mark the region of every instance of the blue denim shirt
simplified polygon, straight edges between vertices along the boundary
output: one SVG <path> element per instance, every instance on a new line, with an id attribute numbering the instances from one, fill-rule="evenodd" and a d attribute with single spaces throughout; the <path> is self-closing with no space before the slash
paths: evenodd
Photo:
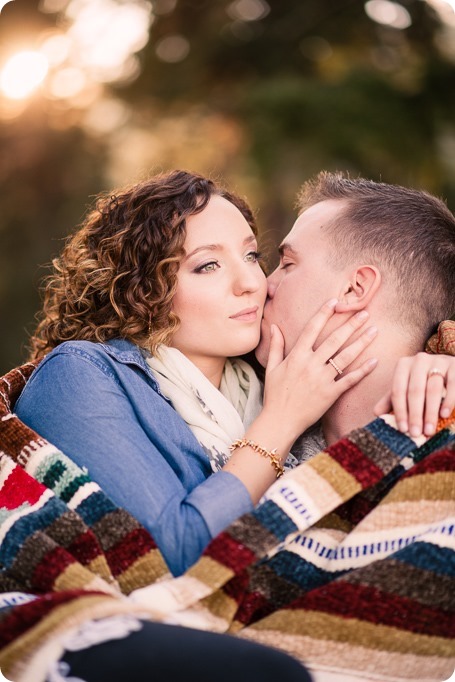
<path id="1" fill-rule="evenodd" d="M 235 519 L 252 508 L 252 501 L 245 486 L 234 475 L 222 471 L 212 474 L 208 458 L 186 423 L 163 396 L 140 350 L 128 341 L 117 339 L 104 344 L 84 341 L 65 342 L 52 351 L 41 363 L 31 376 L 14 408 L 20 419 L 60 449 L 79 465 L 87 467 L 90 475 L 116 503 L 130 511 L 152 534 L 172 572 L 177 576 L 196 561 L 209 541 Z"/>

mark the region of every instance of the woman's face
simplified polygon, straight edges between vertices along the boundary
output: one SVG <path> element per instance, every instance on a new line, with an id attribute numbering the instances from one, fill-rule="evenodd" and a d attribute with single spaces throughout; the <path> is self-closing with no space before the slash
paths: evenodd
<path id="1" fill-rule="evenodd" d="M 172 306 L 181 323 L 173 337 L 170 345 L 180 350 L 207 376 L 216 384 L 220 377 L 226 358 L 243 354 L 255 348 L 259 341 L 262 313 L 266 295 L 266 278 L 259 264 L 256 239 L 245 218 L 235 206 L 222 197 L 213 196 L 203 211 L 188 218 L 186 224 L 185 256 L 179 268 L 177 289 Z"/>

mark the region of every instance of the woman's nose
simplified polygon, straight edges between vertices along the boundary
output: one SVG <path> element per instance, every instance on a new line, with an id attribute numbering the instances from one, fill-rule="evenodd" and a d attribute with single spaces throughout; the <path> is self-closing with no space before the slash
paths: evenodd
<path id="1" fill-rule="evenodd" d="M 265 275 L 259 267 L 253 268 L 251 263 L 244 263 L 246 264 L 238 269 L 234 284 L 234 290 L 237 295 L 240 295 L 245 292 L 255 292 L 262 286 L 264 286 Z"/>

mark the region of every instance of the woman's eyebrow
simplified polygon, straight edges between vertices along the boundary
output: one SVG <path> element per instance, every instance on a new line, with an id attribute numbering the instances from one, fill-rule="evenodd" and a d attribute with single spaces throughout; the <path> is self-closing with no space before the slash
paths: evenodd
<path id="1" fill-rule="evenodd" d="M 208 251 L 213 251 L 220 250 L 223 248 L 221 244 L 208 244 L 198 247 L 191 252 L 185 256 L 184 260 L 187 260 L 194 255 L 201 251 L 207 250 Z"/>
<path id="2" fill-rule="evenodd" d="M 204 245 L 201 245 L 185 256 L 184 260 L 186 261 L 191 257 L 199 252 L 204 250 L 211 251 L 221 250 L 224 248 L 222 244 L 208 244 Z M 255 235 L 251 235 L 243 240 L 243 246 L 256 241 Z"/>

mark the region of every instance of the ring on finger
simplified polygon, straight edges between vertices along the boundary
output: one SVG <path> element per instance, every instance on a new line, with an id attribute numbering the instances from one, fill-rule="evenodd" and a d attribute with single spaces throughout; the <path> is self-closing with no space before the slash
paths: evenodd
<path id="1" fill-rule="evenodd" d="M 442 377 L 443 381 L 445 381 L 445 374 L 439 369 L 437 368 L 433 368 L 429 370 L 428 374 L 428 378 L 435 375 L 438 375 Z"/>
<path id="2" fill-rule="evenodd" d="M 333 367 L 338 374 L 339 375 L 343 374 L 343 370 L 339 368 L 339 367 L 332 358 L 329 358 L 327 362 L 328 363 Z"/>

